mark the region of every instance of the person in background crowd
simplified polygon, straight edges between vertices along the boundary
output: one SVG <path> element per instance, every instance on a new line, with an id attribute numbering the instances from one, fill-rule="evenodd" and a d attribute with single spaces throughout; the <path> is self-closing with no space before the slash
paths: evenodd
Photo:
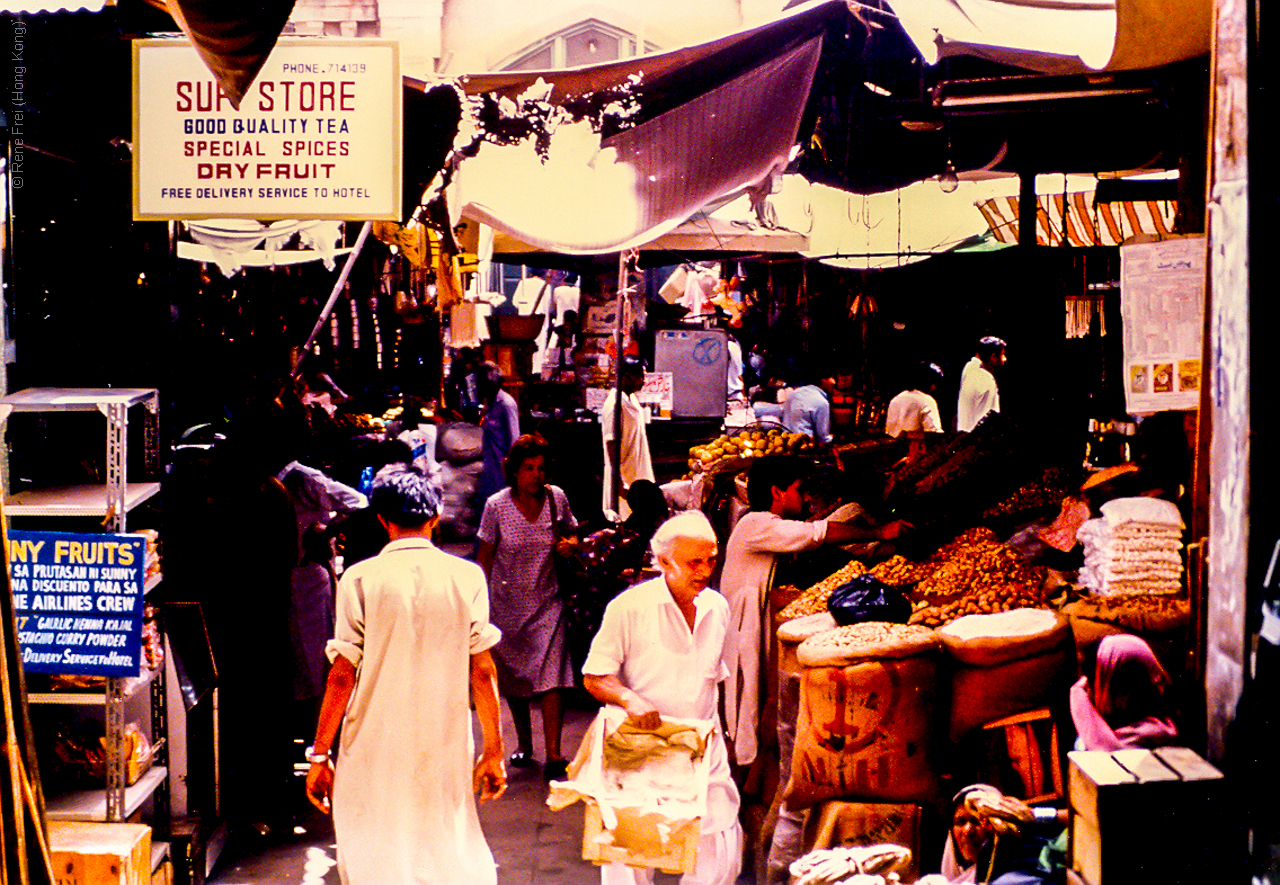
<path id="1" fill-rule="evenodd" d="M 479 395 L 484 409 L 480 424 L 483 434 L 482 450 L 483 454 L 483 467 L 477 482 L 477 498 L 482 503 L 507 484 L 503 463 L 514 442 L 520 435 L 518 407 L 513 397 L 502 388 L 504 377 L 499 368 L 492 363 L 485 363 L 480 367 L 479 382 Z"/>
<path id="2" fill-rule="evenodd" d="M 764 645 L 762 615 L 769 582 L 777 554 L 813 549 L 825 543 L 841 544 L 869 540 L 894 540 L 912 529 L 910 524 L 900 520 L 869 529 L 846 523 L 806 522 L 802 484 L 811 467 L 803 459 L 787 456 L 760 457 L 751 467 L 748 477 L 748 512 L 737 522 L 727 543 L 721 586 L 731 610 L 729 639 L 725 655 L 731 672 L 726 694 L 726 714 L 738 765 L 748 765 L 755 759 L 760 708 L 759 684 Z M 739 674 L 742 687 L 738 690 Z"/>
<path id="3" fill-rule="evenodd" d="M 757 341 L 751 344 L 744 358 L 744 383 L 747 400 L 752 402 L 764 384 L 767 365 L 763 344 Z"/>
<path id="4" fill-rule="evenodd" d="M 301 403 L 305 406 L 316 404 L 323 408 L 330 417 L 334 416 L 337 406 L 351 399 L 336 383 L 328 373 L 321 371 L 309 371 L 303 373 L 298 379 L 298 392 Z"/>
<path id="5" fill-rule="evenodd" d="M 744 401 L 744 359 L 741 345 L 731 332 L 727 333 L 728 367 L 726 390 L 727 400 L 732 403 Z"/>
<path id="6" fill-rule="evenodd" d="M 289 614 L 290 636 L 293 655 L 293 689 L 297 716 L 304 722 L 314 721 L 318 704 L 324 689 L 326 668 L 325 645 L 332 636 L 334 627 L 334 562 L 329 527 L 334 518 L 348 515 L 367 506 L 368 499 L 357 490 L 331 478 L 323 472 L 294 459 L 285 464 L 275 475 L 288 494 L 294 509 L 297 528 L 297 559 L 291 575 L 291 600 Z M 299 453 L 306 443 L 291 421 L 274 440 L 282 446 L 280 460 L 287 458 L 288 447 Z"/>
<path id="7" fill-rule="evenodd" d="M 624 520 L 631 512 L 625 500 L 625 491 L 634 482 L 641 479 L 653 482 L 655 478 L 647 436 L 648 411 L 635 395 L 644 387 L 645 365 L 636 357 L 624 356 L 621 362 L 622 414 L 620 438 L 614 439 L 615 414 L 618 400 L 617 391 L 612 390 L 606 395 L 600 416 L 604 449 L 604 463 L 602 508 L 607 516 L 614 513 Z M 620 500 L 615 500 L 612 493 L 612 472 L 614 463 L 620 463 L 621 486 L 619 490 Z"/>
<path id="8" fill-rule="evenodd" d="M 288 711 L 293 699 L 293 660 L 290 636 L 291 575 L 298 558 L 297 524 L 290 496 L 275 475 L 289 454 L 275 451 L 279 433 L 264 437 L 264 430 L 283 431 L 280 406 L 264 399 L 249 400 L 233 416 L 226 440 L 206 452 L 190 448 L 176 452 L 173 473 L 166 476 L 165 575 L 180 601 L 197 601 L 204 615 L 217 669 L 219 727 L 217 737 L 222 814 L 235 840 L 290 832 L 294 810 L 285 798 L 297 796 L 290 769 L 296 755 L 295 735 Z M 233 526 L 253 543 L 252 566 L 228 581 L 225 567 L 226 537 L 213 526 Z M 191 456 L 208 454 L 208 474 Z"/>
<path id="9" fill-rule="evenodd" d="M 716 536 L 704 513 L 688 510 L 665 521 L 653 535 L 652 548 L 663 575 L 625 590 L 609 604 L 583 669 L 586 689 L 601 702 L 621 707 L 638 729 L 657 730 L 665 717 L 711 720 L 717 719 L 717 684 L 727 676 L 721 659 L 727 632 L 728 607 L 722 595 L 708 589 L 717 554 Z M 734 885 L 741 868 L 743 837 L 738 815 L 740 798 L 732 777 L 723 734 L 716 728 L 710 735 L 706 749 L 710 768 L 706 815 L 701 820 L 696 869 L 680 878 L 681 885 Z M 601 866 L 601 885 L 631 885 L 653 881 L 654 872 L 614 863 Z"/>
<path id="10" fill-rule="evenodd" d="M 830 443 L 833 438 L 831 431 L 831 409 L 828 391 L 821 385 L 802 375 L 792 382 L 793 389 L 783 405 L 781 419 L 788 431 L 807 435 L 820 443 Z M 824 383 L 830 383 L 830 379 L 824 379 Z M 803 382 L 797 385 L 797 379 Z"/>
<path id="11" fill-rule="evenodd" d="M 1079 749 L 1111 751 L 1128 748 L 1148 748 L 1168 745 L 1176 742 L 1178 734 L 1172 718 L 1172 707 L 1168 695 L 1170 678 L 1145 641 L 1131 634 L 1107 635 L 1083 648 L 1082 663 L 1083 677 L 1070 688 L 1069 698 L 1071 715 L 1077 732 Z"/>
<path id="12" fill-rule="evenodd" d="M 547 349 L 544 355 L 541 370 L 542 379 L 548 381 L 571 382 L 575 373 L 574 352 L 577 346 L 578 312 L 569 308 L 563 314 L 559 323 L 551 330 L 555 337 L 549 340 Z"/>
<path id="13" fill-rule="evenodd" d="M 591 641 L 599 627 L 605 606 L 620 592 L 633 583 L 650 558 L 650 541 L 657 529 L 669 516 L 667 501 L 661 489 L 652 480 L 635 480 L 625 495 L 632 512 L 623 524 L 599 530 L 582 539 L 575 556 L 582 578 L 567 597 L 571 654 L 579 669 Z"/>
<path id="14" fill-rule="evenodd" d="M 875 538 L 874 533 L 881 523 L 858 500 L 867 489 L 857 489 L 849 473 L 833 466 L 817 465 L 802 482 L 802 494 L 810 521 L 825 520 L 829 523 L 848 524 L 864 530 L 871 538 L 838 545 L 830 544 L 794 557 L 797 561 L 806 555 L 816 559 L 817 570 L 804 576 L 797 576 L 788 569 L 787 580 L 774 582 L 810 586 L 835 571 L 853 557 L 869 563 L 885 560 L 896 552 L 894 543 Z"/>
<path id="15" fill-rule="evenodd" d="M 495 651 L 500 691 L 510 707 L 518 739 L 517 752 L 510 757 L 511 765 L 522 768 L 534 765 L 529 704 L 536 697 L 541 705 L 545 754 L 544 775 L 548 780 L 563 777 L 567 764 L 560 747 L 563 712 L 562 690 L 576 685 L 568 651 L 565 606 L 559 594 L 554 557 L 571 555 L 577 543 L 573 534 L 578 526 L 563 489 L 547 483 L 548 443 L 537 434 L 517 438 L 503 465 L 509 485 L 487 500 L 481 518 L 477 559 L 488 577 L 492 616 L 505 639 Z"/>
<path id="16" fill-rule="evenodd" d="M 1041 862 L 1041 853 L 1048 843 L 1046 838 L 1036 832 L 1037 826 L 1058 827 L 1060 818 L 1056 808 L 1035 809 L 987 784 L 973 784 L 959 791 L 952 800 L 951 821 L 942 856 L 940 873 L 920 878 L 919 885 L 963 885 L 967 883 L 999 885 L 1037 885 L 1061 879 L 1056 873 Z"/>
<path id="17" fill-rule="evenodd" d="M 994 371 L 1006 363 L 1006 342 L 994 336 L 986 336 L 979 340 L 975 354 L 962 370 L 957 407 L 957 431 L 969 433 L 987 413 L 1000 411 L 999 391 Z"/>
<path id="18" fill-rule="evenodd" d="M 475 423 L 479 422 L 484 404 L 480 393 L 483 358 L 479 348 L 462 348 L 453 356 L 445 384 L 445 392 L 446 404 L 460 420 Z"/>
<path id="19" fill-rule="evenodd" d="M 938 405 L 934 395 L 943 375 L 942 370 L 935 363 L 920 363 L 913 370 L 906 389 L 894 396 L 887 405 L 885 431 L 886 435 L 896 438 L 905 434 L 909 437 L 921 436 L 925 433 L 941 433 L 942 429 Z"/>
<path id="20" fill-rule="evenodd" d="M 336 539 L 342 556 L 344 571 L 359 562 L 376 556 L 391 539 L 375 511 L 369 506 L 341 516 L 333 521 L 325 534 Z M 388 439 L 370 446 L 366 455 L 366 468 L 374 478 L 384 467 L 394 464 L 409 466 L 413 460 L 413 454 L 409 444 L 398 439 Z"/>
<path id="21" fill-rule="evenodd" d="M 338 626 L 326 650 L 332 662 L 312 747 L 308 748 L 307 795 L 315 806 L 334 817 L 339 873 L 344 885 L 447 882 L 462 885 L 495 885 L 496 865 L 480 829 L 473 792 L 483 801 L 500 797 L 506 788 L 495 666 L 489 651 L 502 635 L 489 621 L 484 577 L 478 566 L 438 550 L 429 540 L 439 512 L 439 499 L 424 477 L 410 468 L 393 464 L 375 478 L 372 504 L 392 540 L 379 555 L 346 572 L 339 587 Z M 469 702 L 473 702 L 483 735 L 483 750 L 475 760 Z M 342 744 L 336 774 L 331 751 L 341 724 Z"/>

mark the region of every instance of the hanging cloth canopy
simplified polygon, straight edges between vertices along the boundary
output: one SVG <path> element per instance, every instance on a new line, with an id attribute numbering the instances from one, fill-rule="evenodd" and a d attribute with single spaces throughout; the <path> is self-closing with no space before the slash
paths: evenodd
<path id="1" fill-rule="evenodd" d="M 293 9 L 294 0 L 259 0 L 253 3 L 230 3 L 219 0 L 165 0 L 165 6 L 196 49 L 201 58 L 230 100 L 233 107 L 237 108 L 274 47 Z"/>
<path id="2" fill-rule="evenodd" d="M 1062 74 L 1145 69 L 1154 68 L 1208 54 L 1210 46 L 1212 0 L 886 0 L 929 65 L 946 56 L 970 55 L 1043 73 Z"/>

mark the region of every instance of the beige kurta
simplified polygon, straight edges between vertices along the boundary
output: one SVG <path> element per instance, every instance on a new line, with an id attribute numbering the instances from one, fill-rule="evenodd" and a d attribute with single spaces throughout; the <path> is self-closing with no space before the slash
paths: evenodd
<path id="1" fill-rule="evenodd" d="M 333 806 L 339 870 L 343 885 L 398 885 L 405 882 L 492 885 L 497 881 L 494 860 L 481 832 L 472 791 L 473 747 L 469 692 L 470 656 L 493 647 L 501 633 L 489 623 L 486 583 L 479 566 L 440 551 L 425 539 L 402 539 L 388 544 L 378 556 L 355 565 L 345 573 L 338 587 L 336 636 L 327 647 L 330 660 L 341 654 L 357 667 L 357 680 L 342 726 L 341 751 L 337 761 Z"/>
<path id="2" fill-rule="evenodd" d="M 784 519 L 768 511 L 754 511 L 746 514 L 737 523 L 727 543 L 721 585 L 730 609 L 729 632 L 725 647 L 725 660 L 729 673 L 726 684 L 725 703 L 726 725 L 734 743 L 736 762 L 741 765 L 751 764 L 757 754 L 759 720 L 763 699 L 759 688 L 767 634 L 764 622 L 770 578 L 777 554 L 817 548 L 826 540 L 827 521 L 809 522 Z"/>
<path id="3" fill-rule="evenodd" d="M 647 436 L 648 411 L 641 405 L 635 394 L 624 394 L 623 400 L 620 453 L 620 471 L 623 491 L 639 478 L 654 481 L 655 477 Z M 612 465 L 607 443 L 614 438 L 614 415 L 617 399 L 617 390 L 607 393 L 601 412 L 602 437 L 605 443 L 602 506 L 605 511 L 613 510 L 625 519 L 631 512 L 625 501 L 619 501 L 616 506 L 611 498 Z"/>

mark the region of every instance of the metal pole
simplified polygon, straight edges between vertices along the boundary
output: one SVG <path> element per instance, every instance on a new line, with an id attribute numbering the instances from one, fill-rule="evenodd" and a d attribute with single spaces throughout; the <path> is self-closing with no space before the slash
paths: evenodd
<path id="1" fill-rule="evenodd" d="M 314 327 L 306 341 L 301 347 L 297 362 L 291 373 L 291 378 L 297 378 L 300 373 L 301 365 L 328 318 L 354 265 L 371 230 L 372 222 L 366 220 L 361 229 L 356 242 L 348 256 L 343 268 L 334 285 L 328 300 L 321 312 Z"/>
<path id="2" fill-rule="evenodd" d="M 1035 187 L 1035 172 L 1030 170 L 1021 170 L 1019 174 L 1019 207 L 1018 246 L 1037 246 L 1038 206 Z"/>
<path id="3" fill-rule="evenodd" d="M 612 432 L 615 446 L 611 462 L 611 474 L 608 480 L 610 484 L 610 501 L 615 512 L 621 513 L 620 496 L 622 482 L 621 478 L 623 393 L 622 386 L 622 366 L 624 339 L 624 319 L 627 285 L 627 252 L 619 253 L 619 265 L 614 336 L 615 354 L 615 403 Z"/>

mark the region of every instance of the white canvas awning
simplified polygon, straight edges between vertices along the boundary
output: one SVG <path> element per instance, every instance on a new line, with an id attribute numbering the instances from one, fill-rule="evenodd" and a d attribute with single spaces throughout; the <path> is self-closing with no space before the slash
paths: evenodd
<path id="1" fill-rule="evenodd" d="M 944 56 L 971 55 L 1044 73 L 1065 74 L 1156 68 L 1209 53 L 1212 9 L 1211 0 L 886 0 L 927 62 L 932 64 Z"/>

